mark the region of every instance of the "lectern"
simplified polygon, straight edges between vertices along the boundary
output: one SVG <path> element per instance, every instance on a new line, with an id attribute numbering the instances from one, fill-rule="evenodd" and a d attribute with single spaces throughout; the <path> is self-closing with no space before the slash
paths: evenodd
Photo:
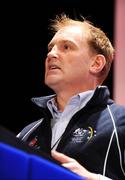
<path id="1" fill-rule="evenodd" d="M 23 145 L 22 141 L 18 141 L 13 135 L 9 136 L 8 137 L 9 133 L 4 132 L 4 139 L 0 132 L 0 180 L 52 180 L 79 180 L 85 180 L 85 178 L 83 178 L 55 163 L 49 158 L 45 158 L 48 156 L 41 155 L 36 153 L 31 149 L 32 150 L 27 150 L 29 147 L 25 150 L 25 148 L 19 148 L 23 146 Z M 8 140 L 5 139 L 7 138 L 11 138 L 13 137 L 13 141 L 16 141 L 16 143 L 12 143 L 12 139 L 10 144 Z M 21 143 L 21 146 L 18 145 Z"/>

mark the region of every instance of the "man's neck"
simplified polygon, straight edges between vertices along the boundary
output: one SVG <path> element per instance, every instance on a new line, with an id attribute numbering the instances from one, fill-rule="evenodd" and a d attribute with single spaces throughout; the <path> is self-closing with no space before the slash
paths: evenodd
<path id="1" fill-rule="evenodd" d="M 63 112 L 64 109 L 68 102 L 71 98 L 72 97 L 80 93 L 85 92 L 89 90 L 94 90 L 97 86 L 96 82 L 95 84 L 94 84 L 87 86 L 75 86 L 73 89 L 73 86 L 69 86 L 69 87 L 65 89 L 63 88 L 61 88 L 54 90 L 56 94 L 55 103 L 59 111 Z"/>
<path id="2" fill-rule="evenodd" d="M 71 98 L 72 97 L 82 92 L 86 92 L 84 91 L 80 91 L 76 92 L 71 92 L 73 93 L 69 92 L 71 93 L 65 92 L 66 93 L 62 92 L 64 93 L 58 93 L 56 97 L 55 98 L 55 103 L 57 107 L 60 112 L 63 112 L 67 104 Z"/>

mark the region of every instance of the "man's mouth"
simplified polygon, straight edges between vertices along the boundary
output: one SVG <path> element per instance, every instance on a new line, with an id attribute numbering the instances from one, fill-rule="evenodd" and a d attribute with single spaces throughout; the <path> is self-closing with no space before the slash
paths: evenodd
<path id="1" fill-rule="evenodd" d="M 50 65 L 49 64 L 48 69 L 51 70 L 61 69 L 59 66 L 55 65 Z"/>

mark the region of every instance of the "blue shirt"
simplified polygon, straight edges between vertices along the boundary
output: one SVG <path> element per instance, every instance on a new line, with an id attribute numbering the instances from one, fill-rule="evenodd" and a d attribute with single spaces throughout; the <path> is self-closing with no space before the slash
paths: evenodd
<path id="1" fill-rule="evenodd" d="M 88 90 L 90 91 L 83 92 L 76 95 L 72 97 L 71 97 L 66 106 L 63 112 L 60 112 L 55 104 L 55 99 L 54 97 L 49 100 L 48 99 L 47 105 L 52 115 L 51 125 L 52 129 L 52 138 L 51 145 L 52 149 L 56 149 L 56 148 L 58 144 L 61 139 L 62 135 L 64 132 L 70 120 L 75 113 L 84 107 L 94 94 L 94 90 Z"/>

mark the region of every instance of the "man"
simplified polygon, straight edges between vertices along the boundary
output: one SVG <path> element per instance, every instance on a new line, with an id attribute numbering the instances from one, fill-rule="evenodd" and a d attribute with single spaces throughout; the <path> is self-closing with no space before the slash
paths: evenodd
<path id="1" fill-rule="evenodd" d="M 45 64 L 45 84 L 51 88 L 55 93 L 54 95 L 43 97 L 32 98 L 32 102 L 39 107 L 40 114 L 44 111 L 44 117 L 30 124 L 22 130 L 18 137 L 24 141 L 27 141 L 31 145 L 44 151 L 52 153 L 52 157 L 59 161 L 63 166 L 83 177 L 89 180 L 108 179 L 108 178 L 120 180 L 125 178 L 125 154 L 124 156 L 125 148 L 125 107 L 115 104 L 109 97 L 109 92 L 107 87 L 102 85 L 108 74 L 114 55 L 114 49 L 108 38 L 102 30 L 94 26 L 89 22 L 85 20 L 81 21 L 77 21 L 69 18 L 64 14 L 57 17 L 51 26 L 56 33 L 48 45 L 48 52 Z"/>

